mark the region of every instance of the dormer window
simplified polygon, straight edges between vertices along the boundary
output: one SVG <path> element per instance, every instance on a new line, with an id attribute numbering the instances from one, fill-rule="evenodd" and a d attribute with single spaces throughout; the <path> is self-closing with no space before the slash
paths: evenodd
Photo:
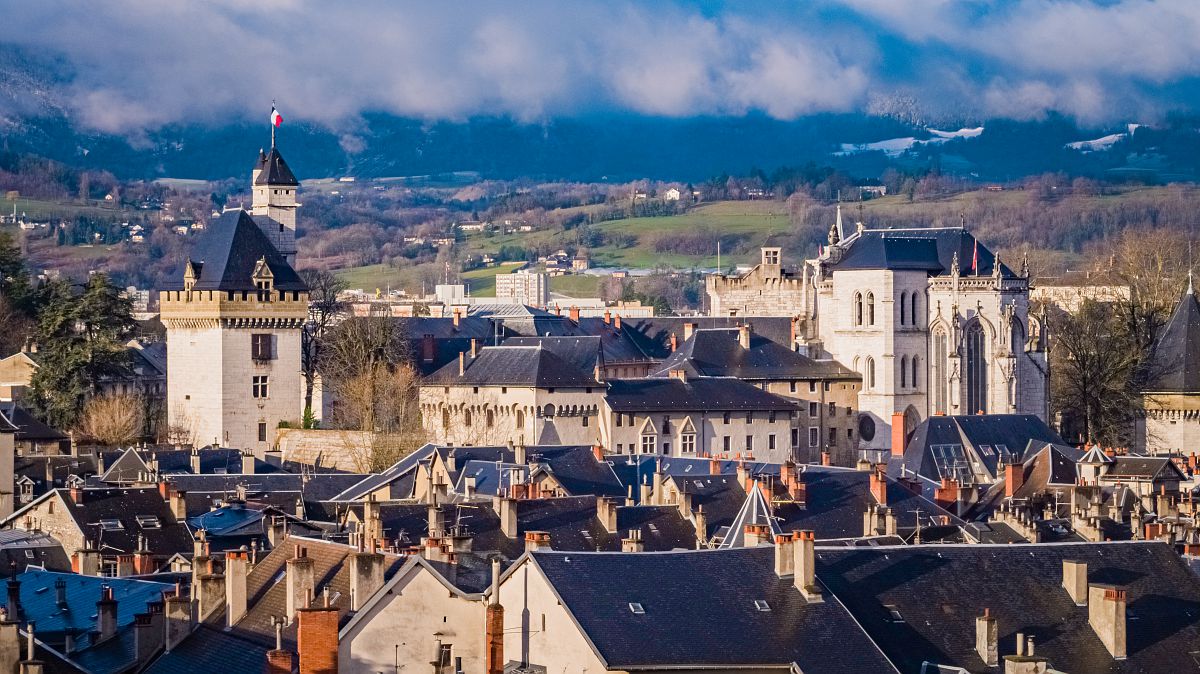
<path id="1" fill-rule="evenodd" d="M 263 256 L 256 264 L 252 275 L 252 279 L 260 300 L 266 300 L 273 291 L 273 279 L 274 275 Z"/>

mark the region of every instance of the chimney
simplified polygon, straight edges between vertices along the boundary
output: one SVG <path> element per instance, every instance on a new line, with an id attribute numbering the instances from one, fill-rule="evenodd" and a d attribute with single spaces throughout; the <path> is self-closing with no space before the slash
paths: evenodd
<path id="1" fill-rule="evenodd" d="M 709 463 L 709 475 L 721 475 L 721 462 L 718 458 L 712 457 Z"/>
<path id="2" fill-rule="evenodd" d="M 89 548 L 85 548 L 77 551 L 73 556 L 73 571 L 82 575 L 89 576 L 100 576 L 100 551 Z"/>
<path id="3" fill-rule="evenodd" d="M 605 497 L 596 497 L 597 517 L 607 533 L 616 533 L 617 529 L 617 502 L 613 499 Z"/>
<path id="4" fill-rule="evenodd" d="M 427 536 L 434 538 L 439 538 L 446 535 L 445 518 L 440 506 L 434 503 L 427 504 Z"/>
<path id="5" fill-rule="evenodd" d="M 662 467 L 662 461 L 660 459 L 656 461 L 656 467 L 653 476 L 653 484 L 652 499 L 653 505 L 664 505 L 665 496 L 664 489 L 664 484 L 665 474 Z"/>
<path id="6" fill-rule="evenodd" d="M 253 453 L 245 451 L 243 451 L 241 457 L 241 471 L 243 475 L 250 475 L 255 473 L 255 457 Z"/>
<path id="7" fill-rule="evenodd" d="M 197 475 L 201 474 L 200 452 L 198 448 L 193 447 L 190 454 L 190 467 L 191 473 Z"/>
<path id="8" fill-rule="evenodd" d="M 958 481 L 951 479 L 943 478 L 940 486 L 935 490 L 934 501 L 941 507 L 952 513 L 957 514 L 958 510 L 959 488 Z"/>
<path id="9" fill-rule="evenodd" d="M 526 447 L 523 442 L 519 442 L 513 447 L 514 457 L 514 463 L 521 465 L 527 465 L 528 460 Z"/>
<path id="10" fill-rule="evenodd" d="M 504 609 L 500 601 L 500 559 L 495 556 L 492 560 L 492 581 L 491 590 L 485 616 L 485 674 L 503 674 L 505 665 L 504 652 Z"/>
<path id="11" fill-rule="evenodd" d="M 906 439 L 904 413 L 895 411 L 892 415 L 891 430 L 891 456 L 896 457 L 903 456 L 906 448 Z"/>
<path id="12" fill-rule="evenodd" d="M 299 674 L 336 674 L 338 670 L 338 632 L 339 612 L 337 608 L 327 606 L 301 609 L 297 613 L 298 626 L 297 631 L 297 647 L 299 658 Z"/>
<path id="13" fill-rule="evenodd" d="M 669 336 L 669 340 L 670 350 L 672 353 L 676 351 L 678 346 L 678 339 L 676 334 L 673 331 Z"/>
<path id="14" fill-rule="evenodd" d="M 5 607 L 7 614 L 9 620 L 20 622 L 22 618 L 23 614 L 20 595 L 20 581 L 14 579 L 7 582 L 7 598 Z"/>
<path id="15" fill-rule="evenodd" d="M 0 671 L 7 673 L 16 671 L 21 657 L 21 647 L 19 631 L 19 623 L 15 620 L 6 617 L 0 624 Z"/>
<path id="16" fill-rule="evenodd" d="M 134 554 L 117 554 L 116 572 L 116 576 L 121 577 L 126 577 L 134 574 Z"/>
<path id="17" fill-rule="evenodd" d="M 622 326 L 621 316 L 618 313 L 614 318 L 614 327 L 616 330 L 620 330 Z"/>
<path id="18" fill-rule="evenodd" d="M 199 589 L 193 588 L 193 596 L 198 598 L 197 609 L 197 619 L 203 621 L 215 613 L 226 601 L 225 576 L 211 572 L 212 565 L 211 559 L 209 565 L 210 572 L 198 576 Z"/>
<path id="19" fill-rule="evenodd" d="M 767 525 L 759 524 L 748 524 L 744 526 L 744 536 L 743 547 L 756 547 L 770 542 L 770 530 Z"/>
<path id="20" fill-rule="evenodd" d="M 249 564 L 249 556 L 244 545 L 241 550 L 227 552 L 225 560 L 226 620 L 227 626 L 232 627 L 247 613 L 247 576 Z"/>
<path id="21" fill-rule="evenodd" d="M 517 538 L 518 529 L 517 506 L 515 501 L 505 496 L 500 496 L 493 499 L 494 508 L 499 518 L 501 531 L 508 538 Z"/>
<path id="22" fill-rule="evenodd" d="M 465 352 L 459 352 L 458 358 L 459 370 L 459 375 L 460 377 L 465 375 L 466 364 L 465 361 Z"/>
<path id="23" fill-rule="evenodd" d="M 629 553 L 637 553 L 644 552 L 645 548 L 640 529 L 629 529 L 627 536 L 621 540 L 622 548 L 622 552 Z"/>
<path id="24" fill-rule="evenodd" d="M 1077 606 L 1084 606 L 1088 604 L 1087 562 L 1063 559 L 1063 576 L 1062 585 Z"/>
<path id="25" fill-rule="evenodd" d="M 870 475 L 870 491 L 876 502 L 880 505 L 887 506 L 887 484 L 886 475 L 881 467 L 877 467 Z"/>
<path id="26" fill-rule="evenodd" d="M 990 615 L 990 609 L 985 608 L 983 615 L 976 618 L 976 651 L 987 667 L 997 667 L 999 663 L 998 648 L 998 623 L 995 617 Z"/>
<path id="27" fill-rule="evenodd" d="M 867 509 L 863 515 L 863 537 L 868 537 L 878 535 L 877 526 L 877 506 L 874 504 L 868 504 Z"/>
<path id="28" fill-rule="evenodd" d="M 579 323 L 580 317 L 580 311 L 579 307 L 575 306 L 571 306 L 569 310 L 569 317 L 571 321 L 575 323 Z"/>
<path id="29" fill-rule="evenodd" d="M 428 332 L 422 335 L 422 361 L 429 364 L 435 360 L 436 350 L 436 346 L 434 336 Z"/>
<path id="30" fill-rule="evenodd" d="M 746 350 L 750 349 L 751 339 L 751 328 L 749 324 L 738 327 L 739 333 L 738 338 L 741 348 Z"/>
<path id="31" fill-rule="evenodd" d="M 372 541 L 371 551 L 358 551 L 351 554 L 350 576 L 351 610 L 360 610 L 363 606 L 384 584 L 384 556 L 375 550 L 375 545 Z"/>
<path id="32" fill-rule="evenodd" d="M 821 466 L 831 466 L 831 453 L 827 450 L 823 450 L 821 453 Z"/>
<path id="33" fill-rule="evenodd" d="M 456 330 L 460 327 L 461 315 L 461 308 L 455 307 L 452 313 L 452 322 L 453 326 Z"/>
<path id="34" fill-rule="evenodd" d="M 693 519 L 697 540 L 697 549 L 705 546 L 708 540 L 707 531 L 707 520 L 701 504 L 694 515 Z"/>
<path id="35" fill-rule="evenodd" d="M 1024 465 L 1020 463 L 1013 463 L 1005 466 L 1005 478 L 1006 482 L 1005 495 L 1010 498 L 1014 496 L 1019 489 L 1023 486 L 1024 478 Z"/>
<path id="36" fill-rule="evenodd" d="M 612 319 L 612 315 L 610 310 L 606 309 L 603 315 L 603 321 L 605 325 L 609 325 Z"/>
<path id="37" fill-rule="evenodd" d="M 34 622 L 27 623 L 27 655 L 26 659 L 20 662 L 19 670 L 20 674 L 43 674 L 43 663 L 36 659 Z M 144 660 L 139 660 L 139 662 L 148 662 L 148 657 Z"/>
<path id="38" fill-rule="evenodd" d="M 478 347 L 476 338 L 471 338 L 470 343 L 470 354 L 472 359 L 477 358 L 478 354 Z"/>
<path id="39" fill-rule="evenodd" d="M 134 631 L 134 650 L 137 662 L 142 665 L 148 664 L 162 646 L 164 637 L 163 624 L 163 605 L 161 601 L 147 603 L 147 612 L 135 614 Z"/>
<path id="40" fill-rule="evenodd" d="M 191 633 L 192 625 L 192 619 L 191 602 L 182 593 L 179 584 L 177 583 L 174 594 L 164 596 L 164 618 L 165 650 L 169 652 Z"/>
<path id="41" fill-rule="evenodd" d="M 94 645 L 114 637 L 117 631 L 117 602 L 114 598 L 112 588 L 104 584 L 101 588 L 101 596 L 97 604 L 97 629 L 98 635 L 94 643 Z"/>
<path id="42" fill-rule="evenodd" d="M 527 552 L 542 551 L 547 551 L 552 549 L 551 544 L 551 537 L 549 532 L 541 531 L 527 531 L 525 534 L 525 549 Z"/>
<path id="43" fill-rule="evenodd" d="M 794 575 L 795 563 L 795 557 L 793 549 L 793 539 L 797 536 L 794 531 L 793 534 L 784 534 L 776 535 L 774 540 L 775 542 L 774 550 L 775 554 L 775 574 L 780 578 Z"/>
<path id="44" fill-rule="evenodd" d="M 308 606 L 310 598 L 315 589 L 314 566 L 313 560 L 307 557 L 307 550 L 298 543 L 295 547 L 294 558 L 286 560 L 286 579 L 287 587 L 286 620 L 293 620 L 300 609 Z"/>
<path id="45" fill-rule="evenodd" d="M 1122 660 L 1126 658 L 1126 591 L 1121 587 L 1100 585 L 1089 585 L 1088 590 L 1088 615 L 1089 623 L 1108 651 L 1115 660 Z"/>
<path id="46" fill-rule="evenodd" d="M 797 537 L 793 537 L 793 546 L 794 560 L 793 564 L 794 574 L 793 584 L 796 588 L 809 603 L 822 602 L 821 592 L 815 582 L 815 536 L 813 531 L 809 530 L 799 531 Z"/>
<path id="47" fill-rule="evenodd" d="M 686 370 L 682 368 L 671 368 L 668 372 L 670 378 L 673 378 L 686 383 L 688 379 Z"/>
<path id="48" fill-rule="evenodd" d="M 69 494 L 71 499 L 74 504 L 82 504 L 84 501 L 84 489 L 80 486 L 73 486 L 69 488 Z"/>
<path id="49" fill-rule="evenodd" d="M 60 609 L 65 609 L 67 606 L 67 584 L 65 579 L 60 578 L 55 581 L 56 606 Z"/>
<path id="50" fill-rule="evenodd" d="M 594 457 L 597 462 L 602 462 L 606 460 L 605 457 L 604 447 L 600 445 L 592 445 L 592 452 Z"/>
<path id="51" fill-rule="evenodd" d="M 695 323 L 688 322 L 683 324 L 683 336 L 684 342 L 691 338 L 694 333 L 696 327 Z"/>
<path id="52" fill-rule="evenodd" d="M 146 575 L 154 573 L 156 570 L 152 552 L 147 547 L 144 536 L 139 535 L 139 542 L 138 549 L 134 552 L 132 563 L 132 575 Z"/>
<path id="53" fill-rule="evenodd" d="M 184 521 L 187 517 L 186 500 L 186 492 L 172 489 L 169 498 L 170 508 L 175 519 L 180 522 Z"/>
<path id="54" fill-rule="evenodd" d="M 282 648 L 282 629 L 285 622 L 272 617 L 272 623 L 276 632 L 276 648 L 267 652 L 265 674 L 292 674 L 295 668 L 293 653 Z"/>
<path id="55" fill-rule="evenodd" d="M 642 475 L 642 483 L 640 486 L 639 505 L 652 505 L 652 490 L 647 477 L 648 476 Z"/>
<path id="56" fill-rule="evenodd" d="M 897 535 L 897 519 L 894 510 L 890 508 L 885 509 L 884 521 L 885 523 L 884 534 L 888 536 L 893 536 Z"/>

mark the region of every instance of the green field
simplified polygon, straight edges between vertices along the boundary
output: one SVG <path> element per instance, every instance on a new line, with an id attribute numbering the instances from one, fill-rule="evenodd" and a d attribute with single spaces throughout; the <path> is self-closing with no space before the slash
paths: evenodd
<path id="1" fill-rule="evenodd" d="M 572 297 L 597 297 L 599 293 L 599 286 L 602 278 L 598 276 L 584 275 L 572 275 L 568 276 L 557 276 L 550 279 L 549 287 L 551 292 Z"/>
<path id="2" fill-rule="evenodd" d="M 105 217 L 119 217 L 123 212 L 120 208 L 113 206 L 83 205 L 24 198 L 18 198 L 15 202 L 18 215 L 23 213 L 31 220 L 60 219 L 68 219 L 80 215 L 87 215 Z M 14 202 L 4 198 L 0 192 L 0 212 L 9 216 L 13 211 Z"/>
<path id="3" fill-rule="evenodd" d="M 422 272 L 436 277 L 434 264 L 428 264 L 399 267 L 392 267 L 380 264 L 337 270 L 335 272 L 349 288 L 362 290 L 370 294 L 377 289 L 385 292 L 389 289 L 403 288 L 411 292 L 420 292 Z M 495 278 L 497 274 L 510 272 L 521 266 L 521 263 L 504 263 L 500 266 L 475 269 L 461 274 L 461 281 L 466 284 L 471 295 L 482 297 L 495 297 Z M 426 287 L 425 292 L 432 292 L 433 287 Z"/>

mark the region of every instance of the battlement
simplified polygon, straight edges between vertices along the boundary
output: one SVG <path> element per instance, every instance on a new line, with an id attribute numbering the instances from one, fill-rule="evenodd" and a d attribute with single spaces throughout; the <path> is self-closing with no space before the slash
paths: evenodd
<path id="1" fill-rule="evenodd" d="M 256 327 L 269 326 L 299 328 L 308 317 L 309 309 L 309 296 L 307 292 L 287 291 L 260 292 L 256 291 L 199 291 L 174 290 L 160 292 L 161 318 L 165 325 L 182 325 L 190 321 L 216 320 L 231 327 Z"/>

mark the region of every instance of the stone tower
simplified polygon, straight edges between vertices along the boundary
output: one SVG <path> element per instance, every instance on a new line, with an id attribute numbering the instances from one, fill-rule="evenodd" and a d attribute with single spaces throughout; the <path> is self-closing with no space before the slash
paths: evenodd
<path id="1" fill-rule="evenodd" d="M 298 182 L 276 147 L 272 146 L 268 154 L 261 151 L 252 174 L 252 203 L 250 213 L 267 238 L 288 264 L 294 264 L 296 260 L 296 211 L 300 205 L 297 201 Z"/>
<path id="2" fill-rule="evenodd" d="M 262 154 L 254 172 L 254 211 L 230 210 L 210 224 L 190 254 L 177 283 L 160 292 L 161 316 L 168 335 L 168 419 L 174 441 L 202 446 L 212 444 L 252 451 L 259 457 L 272 446 L 279 423 L 301 420 L 301 329 L 308 316 L 308 289 L 289 262 L 295 257 L 296 180 L 274 147 L 269 154 Z"/>

